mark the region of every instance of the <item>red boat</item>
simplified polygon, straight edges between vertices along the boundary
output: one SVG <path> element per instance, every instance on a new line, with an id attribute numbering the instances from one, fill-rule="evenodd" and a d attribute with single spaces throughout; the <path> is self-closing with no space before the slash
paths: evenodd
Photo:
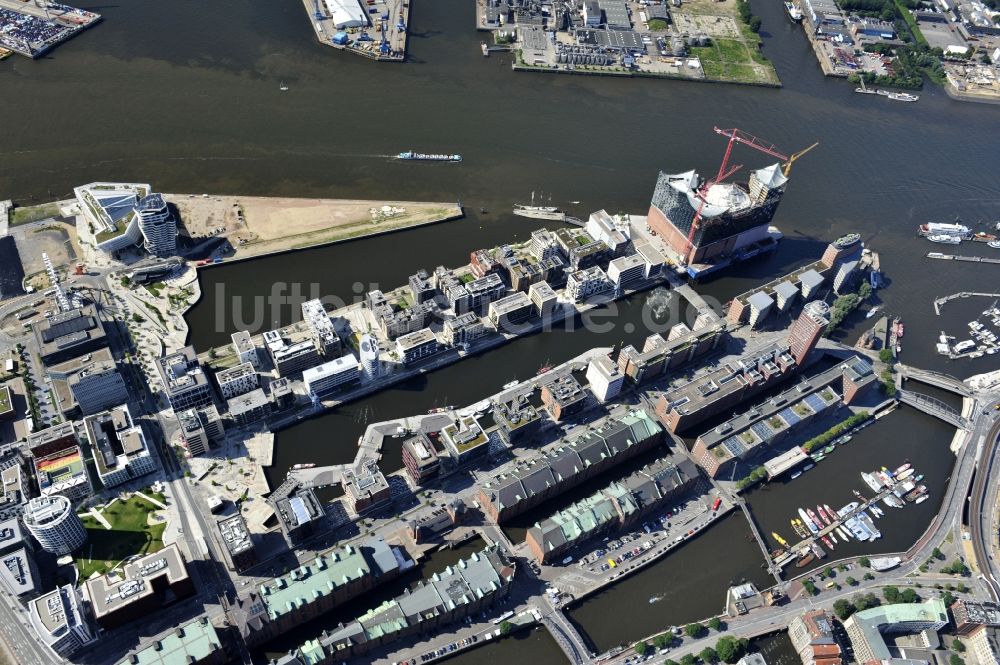
<path id="1" fill-rule="evenodd" d="M 814 525 L 821 529 L 823 528 L 823 523 L 811 509 L 807 509 L 806 511 L 810 519 Z"/>
<path id="2" fill-rule="evenodd" d="M 817 505 L 817 510 L 819 514 L 823 521 L 828 526 L 832 524 L 832 520 L 822 506 Z"/>
<path id="3" fill-rule="evenodd" d="M 552 369 L 552 365 L 545 365 L 541 367 L 540 367 L 537 373 L 538 376 L 542 375 L 546 373 Z"/>
<path id="4" fill-rule="evenodd" d="M 835 549 L 833 544 L 830 539 L 826 536 L 823 536 L 821 539 L 822 541 L 831 551 Z"/>

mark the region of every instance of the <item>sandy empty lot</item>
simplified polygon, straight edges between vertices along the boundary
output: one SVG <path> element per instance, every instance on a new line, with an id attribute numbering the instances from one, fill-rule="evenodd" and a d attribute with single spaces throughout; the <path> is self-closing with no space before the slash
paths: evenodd
<path id="1" fill-rule="evenodd" d="M 191 236 L 225 235 L 241 257 L 301 247 L 407 227 L 460 216 L 462 211 L 454 204 L 442 203 L 286 198 L 165 194 L 166 199 L 177 207 L 183 225 Z"/>

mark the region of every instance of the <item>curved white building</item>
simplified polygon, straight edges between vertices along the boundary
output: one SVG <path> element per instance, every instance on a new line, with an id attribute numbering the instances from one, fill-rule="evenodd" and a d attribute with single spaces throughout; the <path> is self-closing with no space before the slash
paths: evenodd
<path id="1" fill-rule="evenodd" d="M 136 206 L 136 212 L 138 219 L 138 224 L 144 239 L 144 249 L 154 256 L 163 257 L 176 255 L 176 240 L 177 232 L 176 223 L 161 193 L 151 193 L 142 198 Z"/>
<path id="2" fill-rule="evenodd" d="M 87 538 L 87 534 L 82 522 L 73 510 L 71 502 L 65 497 L 58 494 L 46 497 L 36 497 L 26 505 L 23 520 L 26 527 L 39 543 L 43 550 L 58 555 L 68 554 L 76 550 L 84 544 Z"/>
<path id="3" fill-rule="evenodd" d="M 360 361 L 365 376 L 369 379 L 373 379 L 378 377 L 380 368 L 378 341 L 372 335 L 366 334 L 361 337 L 359 345 L 360 353 Z"/>

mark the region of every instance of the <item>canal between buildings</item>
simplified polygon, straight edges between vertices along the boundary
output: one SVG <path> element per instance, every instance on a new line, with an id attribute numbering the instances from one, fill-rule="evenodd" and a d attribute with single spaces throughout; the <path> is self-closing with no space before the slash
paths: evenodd
<path id="1" fill-rule="evenodd" d="M 150 181 L 161 191 L 464 202 L 468 218 L 432 227 L 213 268 L 202 274 L 203 297 L 187 317 L 198 350 L 225 342 L 240 327 L 270 328 L 297 319 L 296 307 L 263 302 L 275 284 L 351 302 L 373 287 L 396 287 L 419 268 L 464 264 L 470 250 L 526 238 L 543 223 L 514 217 L 508 211 L 534 191 L 581 218 L 597 208 L 645 214 L 658 170 L 715 172 L 725 145 L 711 127 L 741 127 L 792 152 L 819 140 L 822 145 L 797 163 L 775 222 L 786 234 L 779 250 L 696 287 L 720 304 L 759 282 L 817 258 L 828 241 L 855 230 L 880 254 L 891 286 L 877 295 L 884 308 L 906 320 L 903 361 L 963 376 L 999 367 L 996 357 L 952 363 L 932 353 L 939 332 L 955 334 L 989 302 L 958 301 L 935 317 L 931 300 L 958 290 L 995 291 L 996 266 L 924 260 L 933 247 L 913 234 L 917 223 L 962 218 L 972 225 L 1000 219 L 1000 146 L 995 132 L 997 107 L 956 103 L 931 86 L 917 104 L 894 104 L 881 97 L 854 95 L 852 84 L 823 78 L 801 29 L 785 22 L 780 3 L 752 3 L 763 20 L 764 53 L 774 61 L 785 87 L 779 90 L 661 81 L 513 74 L 504 57 L 480 57 L 472 3 L 465 0 L 418 1 L 411 18 L 410 63 L 386 67 L 315 45 L 302 4 L 224 2 L 81 4 L 104 13 L 105 22 L 35 62 L 14 57 L 0 64 L 0 85 L 22 116 L 36 122 L 0 124 L 0 192 L 22 204 L 68 196 L 73 186 L 96 180 Z M 513 378 L 528 379 L 542 365 L 566 360 L 593 346 L 641 342 L 649 333 L 645 293 L 615 306 L 603 330 L 561 326 L 403 384 L 278 433 L 272 484 L 294 462 L 336 463 L 352 459 L 366 423 L 479 400 Z M 601 649 L 723 610 L 725 588 L 734 581 L 767 582 L 760 554 L 741 515 L 732 515 L 654 566 L 581 603 L 570 615 Z M 932 500 L 889 513 L 878 524 L 884 538 L 873 545 L 846 545 L 843 554 L 906 549 L 923 531 L 937 507 L 951 464 L 951 429 L 906 407 L 869 428 L 797 481 L 770 484 L 747 495 L 764 532 L 790 536 L 788 522 L 799 506 L 847 503 L 854 487 L 864 491 L 858 472 L 910 460 L 924 475 Z M 546 634 L 535 631 L 478 649 L 452 662 L 494 657 L 554 665 L 564 658 Z M 463 153 L 462 165 L 397 163 L 385 156 L 408 149 Z M 323 621 L 348 620 L 384 599 L 369 595 Z M 767 163 L 764 156 L 739 147 L 734 160 L 753 168 Z M 280 650 L 319 633 L 310 627 L 271 648 Z M 399 468 L 398 446 L 385 451 L 384 468 Z M 984 245 L 963 244 L 960 253 L 987 255 Z M 863 327 L 855 316 L 844 339 L 855 340 Z"/>

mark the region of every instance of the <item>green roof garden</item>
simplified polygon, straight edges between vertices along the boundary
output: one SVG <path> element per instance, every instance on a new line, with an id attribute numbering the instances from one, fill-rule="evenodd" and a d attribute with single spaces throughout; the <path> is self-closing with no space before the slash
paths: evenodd
<path id="1" fill-rule="evenodd" d="M 0 388 L 0 415 L 12 411 L 11 392 L 9 386 L 3 384 Z"/>
<path id="2" fill-rule="evenodd" d="M 125 233 L 129 224 L 136 213 L 132 212 L 127 217 L 123 218 L 116 222 L 113 229 L 106 229 L 96 234 L 95 238 L 98 243 L 102 243 L 106 241 L 117 237 Z"/>

